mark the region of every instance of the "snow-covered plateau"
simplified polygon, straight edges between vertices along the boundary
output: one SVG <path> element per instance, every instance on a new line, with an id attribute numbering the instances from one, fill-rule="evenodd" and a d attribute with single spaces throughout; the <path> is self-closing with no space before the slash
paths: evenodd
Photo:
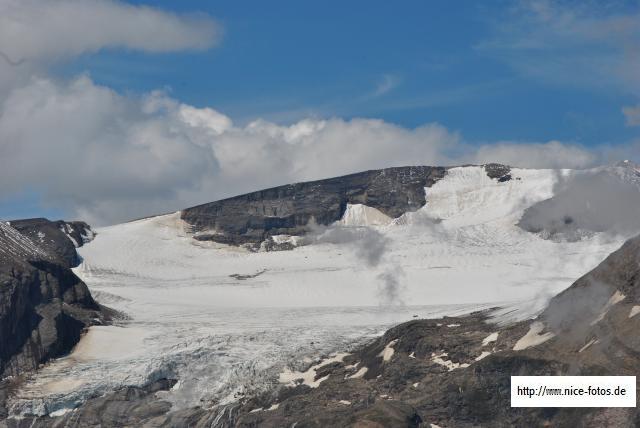
<path id="1" fill-rule="evenodd" d="M 86 283 L 97 301 L 129 316 L 115 325 L 92 327 L 69 356 L 53 361 L 28 378 L 11 402 L 13 414 L 63 412 L 80 404 L 86 397 L 98 395 L 124 385 L 139 385 L 161 377 L 178 378 L 179 382 L 163 396 L 179 408 L 196 405 L 210 406 L 228 403 L 248 394 L 278 386 L 283 373 L 305 370 L 322 359 L 346 351 L 379 334 L 392 325 L 418 317 L 429 318 L 461 314 L 482 308 L 502 306 L 496 313 L 496 321 L 531 317 L 541 310 L 550 297 L 564 289 L 621 245 L 626 236 L 593 233 L 572 241 L 550 240 L 516 226 L 526 208 L 552 197 L 559 181 L 575 172 L 567 171 L 511 169 L 512 180 L 502 182 L 489 178 L 482 167 L 450 168 L 445 177 L 426 190 L 427 204 L 422 208 L 393 220 L 372 207 L 349 205 L 342 220 L 329 227 L 320 227 L 291 251 L 253 252 L 237 247 L 193 240 L 178 212 L 98 229 L 94 240 L 78 250 L 84 262 L 74 270 Z"/>

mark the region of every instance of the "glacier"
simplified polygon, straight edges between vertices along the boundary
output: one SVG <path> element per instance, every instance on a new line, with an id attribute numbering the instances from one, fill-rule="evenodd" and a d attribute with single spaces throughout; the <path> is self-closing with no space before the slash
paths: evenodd
<path id="1" fill-rule="evenodd" d="M 304 372 L 320 361 L 347 351 L 384 332 L 388 327 L 415 318 L 434 318 L 496 307 L 496 323 L 534 317 L 552 296 L 561 291 L 620 246 L 626 237 L 596 232 L 575 242 L 551 241 L 516 226 L 525 209 L 554 195 L 554 185 L 571 171 L 511 169 L 512 180 L 501 182 L 490 179 L 482 167 L 469 166 L 450 169 L 445 177 L 426 190 L 427 204 L 394 220 L 367 206 L 349 206 L 339 224 L 318 231 L 316 236 L 290 251 L 259 252 L 193 239 L 178 212 L 97 229 L 95 239 L 78 250 L 83 262 L 74 271 L 89 287 L 96 300 L 127 315 L 113 326 L 92 326 L 69 356 L 55 360 L 27 378 L 11 402 L 12 414 L 51 414 L 78 406 L 83 400 L 125 385 L 141 385 L 164 376 L 180 380 L 170 391 L 159 393 L 177 409 L 197 405 L 211 407 L 230 403 L 242 397 L 279 386 L 279 375 L 288 371 Z M 373 248 L 380 253 L 374 258 L 362 256 Z"/>

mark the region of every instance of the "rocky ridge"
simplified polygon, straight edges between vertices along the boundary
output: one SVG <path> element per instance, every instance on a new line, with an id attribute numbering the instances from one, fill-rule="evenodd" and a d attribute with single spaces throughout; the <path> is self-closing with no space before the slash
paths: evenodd
<path id="1" fill-rule="evenodd" d="M 267 249 L 281 249 L 271 237 L 279 235 L 302 235 L 307 232 L 310 221 L 320 225 L 328 225 L 341 219 L 348 204 L 362 204 L 376 209 L 394 219 L 407 212 L 414 211 L 427 204 L 424 190 L 445 176 L 449 167 L 409 166 L 366 171 L 335 178 L 286 185 L 258 191 L 185 209 L 181 213 L 181 217 L 188 225 L 195 239 L 234 245 L 249 245 L 255 247 L 265 241 Z M 497 164 L 484 165 L 488 176 L 502 182 L 511 179 L 509 166 Z"/>

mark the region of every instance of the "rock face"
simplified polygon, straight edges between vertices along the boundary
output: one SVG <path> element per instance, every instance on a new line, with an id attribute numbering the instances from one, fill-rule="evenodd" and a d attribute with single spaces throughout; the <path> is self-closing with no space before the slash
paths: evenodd
<path id="1" fill-rule="evenodd" d="M 86 223 L 78 221 L 70 222 L 60 221 L 53 221 L 43 218 L 36 218 L 32 219 L 16 220 L 8 222 L 9 225 L 34 242 L 35 245 L 46 250 L 49 254 L 58 256 L 61 263 L 69 267 L 73 267 L 80 263 L 75 249 L 79 247 L 93 239 L 94 234 L 90 227 Z"/>
<path id="2" fill-rule="evenodd" d="M 504 182 L 508 181 L 512 179 L 510 172 L 510 167 L 502 164 L 491 163 L 484 166 L 486 172 L 489 178 L 495 179 L 499 182 Z"/>
<path id="3" fill-rule="evenodd" d="M 275 235 L 304 235 L 311 218 L 318 224 L 327 225 L 341 219 L 348 204 L 361 204 L 375 208 L 390 217 L 396 218 L 407 212 L 417 210 L 426 203 L 425 190 L 446 175 L 447 167 L 412 166 L 374 170 L 323 180 L 285 185 L 193 207 L 182 211 L 181 218 L 190 225 L 195 238 L 199 240 L 209 240 L 233 245 L 258 244 Z M 510 180 L 509 167 L 497 164 L 487 164 L 485 168 L 489 177 L 502 181 Z"/>
<path id="4" fill-rule="evenodd" d="M 415 166 L 376 170 L 323 180 L 287 185 L 259 191 L 186 209 L 182 213 L 182 219 L 192 226 L 196 239 L 235 244 L 263 242 L 269 235 L 301 235 L 312 218 L 319 224 L 326 225 L 340 219 L 348 203 L 369 205 L 392 217 L 397 217 L 408 211 L 416 210 L 425 204 L 425 189 L 444 176 L 447 168 L 437 167 Z"/>
<path id="5" fill-rule="evenodd" d="M 37 246 L 29 233 L 24 235 L 4 222 L 0 222 L 0 377 L 15 376 L 36 368 L 48 359 L 65 354 L 77 343 L 83 330 L 89 325 L 106 321 L 108 311 L 100 307 L 92 298 L 86 285 L 67 267 L 72 259 L 67 257 L 66 247 L 58 242 L 61 253 L 52 253 L 51 248 L 59 248 L 54 239 L 47 246 Z"/>

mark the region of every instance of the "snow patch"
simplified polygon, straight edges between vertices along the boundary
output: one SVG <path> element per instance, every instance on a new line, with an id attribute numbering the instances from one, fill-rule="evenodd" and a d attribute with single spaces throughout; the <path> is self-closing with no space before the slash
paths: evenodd
<path id="1" fill-rule="evenodd" d="M 345 400 L 339 400 L 339 403 L 343 405 L 351 405 L 351 401 Z"/>
<path id="2" fill-rule="evenodd" d="M 91 326 L 83 338 L 73 350 L 69 358 L 77 361 L 106 360 L 126 360 L 144 355 L 144 349 L 143 345 L 144 341 L 147 336 L 147 332 L 141 328 L 126 328 L 115 326 Z"/>
<path id="3" fill-rule="evenodd" d="M 636 305 L 631 308 L 628 318 L 631 318 L 639 314 L 640 314 L 640 306 Z"/>
<path id="4" fill-rule="evenodd" d="M 483 351 L 479 356 L 475 358 L 475 361 L 479 361 L 492 354 L 492 353 L 487 351 Z"/>
<path id="5" fill-rule="evenodd" d="M 542 322 L 537 321 L 532 323 L 528 332 L 521 338 L 517 341 L 513 348 L 514 351 L 523 350 L 541 344 L 547 341 L 555 336 L 555 334 L 551 332 L 541 334 L 545 327 Z"/>
<path id="6" fill-rule="evenodd" d="M 368 369 L 367 367 L 361 367 L 356 373 L 352 375 L 347 377 L 347 379 L 356 379 L 363 378 L 366 373 L 367 373 Z"/>
<path id="7" fill-rule="evenodd" d="M 393 346 L 397 343 L 398 339 L 395 339 L 388 343 L 385 347 L 378 355 L 378 357 L 382 357 L 384 362 L 386 362 L 390 361 L 395 352 Z"/>
<path id="8" fill-rule="evenodd" d="M 620 302 L 627 297 L 619 291 L 617 290 L 611 297 L 608 302 L 604 305 L 602 310 L 598 317 L 591 322 L 591 325 L 594 325 L 603 320 L 606 315 L 611 308 L 611 307 Z"/>
<path id="9" fill-rule="evenodd" d="M 485 338 L 484 338 L 482 342 L 482 346 L 487 346 L 489 343 L 496 342 L 498 338 L 499 334 L 498 332 L 493 332 L 495 333 L 492 333 Z"/>
<path id="10" fill-rule="evenodd" d="M 307 370 L 305 372 L 293 371 L 287 368 L 279 376 L 279 383 L 286 384 L 289 386 L 295 386 L 299 384 L 307 385 L 312 388 L 317 388 L 324 380 L 328 379 L 329 375 L 316 380 L 316 373 L 318 369 L 334 362 L 342 362 L 346 356 L 351 355 L 347 353 L 339 353 L 329 358 L 324 360 L 319 363 L 311 367 Z"/>
<path id="11" fill-rule="evenodd" d="M 592 339 L 579 350 L 578 353 L 580 353 L 587 349 L 588 348 L 592 345 L 598 342 L 598 340 L 596 339 Z"/>
<path id="12" fill-rule="evenodd" d="M 346 226 L 384 226 L 389 224 L 393 219 L 380 211 L 378 209 L 361 204 L 347 204 L 345 211 L 341 219 L 336 223 Z"/>
<path id="13" fill-rule="evenodd" d="M 438 354 L 432 353 L 431 361 L 437 364 L 441 365 L 445 367 L 450 371 L 460 368 L 464 368 L 469 367 L 469 363 L 456 363 L 450 360 L 444 360 L 442 357 L 448 356 L 448 353 L 444 352 Z"/>

